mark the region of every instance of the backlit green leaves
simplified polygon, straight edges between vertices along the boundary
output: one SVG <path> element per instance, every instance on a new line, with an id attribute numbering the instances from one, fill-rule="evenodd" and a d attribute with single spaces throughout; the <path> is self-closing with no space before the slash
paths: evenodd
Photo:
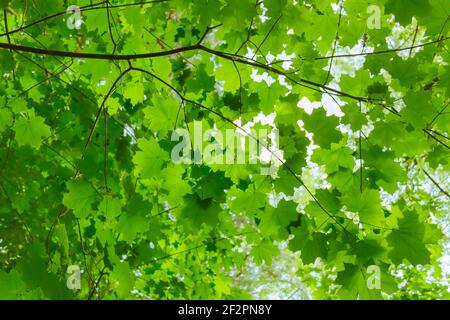
<path id="1" fill-rule="evenodd" d="M 323 233 L 313 231 L 313 222 L 306 217 L 302 215 L 301 222 L 301 226 L 293 229 L 292 234 L 294 235 L 294 239 L 290 241 L 289 245 L 290 249 L 296 251 L 300 250 L 301 252 L 302 261 L 305 263 L 312 263 L 318 258 L 326 259 L 328 252 L 327 236 Z"/>
<path id="2" fill-rule="evenodd" d="M 378 190 L 373 190 L 365 189 L 362 193 L 358 190 L 354 190 L 345 195 L 341 199 L 343 204 L 346 206 L 347 210 L 359 214 L 360 219 L 362 223 L 368 223 L 379 227 L 384 217 L 384 213 L 380 204 L 380 196 Z"/>
<path id="3" fill-rule="evenodd" d="M 135 105 L 144 101 L 144 85 L 140 82 L 134 82 L 136 83 L 131 82 L 126 85 L 124 89 L 124 97 L 128 99 L 130 99 L 132 105 Z"/>
<path id="4" fill-rule="evenodd" d="M 23 298 L 23 292 L 25 291 L 26 287 L 21 278 L 21 275 L 16 271 L 14 270 L 9 273 L 3 272 L 5 271 L 0 271 L 0 282 L 2 285 L 0 288 L 0 299 L 5 300 L 14 300 Z"/>
<path id="5" fill-rule="evenodd" d="M 431 8 L 430 4 L 428 0 L 389 0 L 386 4 L 386 12 L 394 14 L 397 21 L 404 25 L 411 23 L 411 19 L 414 15 L 414 17 L 419 18 L 426 17 L 429 13 Z"/>
<path id="6" fill-rule="evenodd" d="M 17 119 L 12 129 L 15 131 L 15 138 L 19 146 L 29 145 L 31 148 L 38 149 L 41 145 L 44 137 L 48 137 L 50 134 L 50 127 L 44 123 L 45 119 L 39 116 L 35 115 L 34 111 L 30 111 L 27 117 L 23 116 Z"/>
<path id="7" fill-rule="evenodd" d="M 114 0 L 109 7 L 84 1 L 83 24 L 76 30 L 68 28 L 64 0 L 29 2 L 7 1 L 8 32 L 1 22 L 0 77 L 0 298 L 85 299 L 215 299 L 268 298 L 242 284 L 250 282 L 255 289 L 268 285 L 267 273 L 291 280 L 299 277 L 309 287 L 295 292 L 310 292 L 314 298 L 367 299 L 372 298 L 445 298 L 440 263 L 445 237 L 439 229 L 448 220 L 449 124 L 449 5 L 447 0 L 302 1 L 266 0 L 151 1 L 147 3 Z M 192 139 L 196 123 L 215 132 L 208 142 L 220 140 L 218 133 L 230 129 L 264 129 L 280 135 L 270 143 L 280 165 L 269 176 L 260 170 L 269 166 L 256 155 L 256 163 L 179 163 L 170 157 L 177 141 L 171 141 L 173 129 L 186 129 Z M 81 289 L 67 290 L 68 266 L 81 266 Z M 373 267 L 379 267 L 381 288 L 372 289 L 367 286 Z M 407 286 L 397 287 L 404 279 L 394 276 L 394 271 L 404 268 Z M 431 268 L 436 279 L 433 286 L 425 281 Z M 196 144 L 192 153 L 198 156 L 201 148 Z"/>
<path id="8" fill-rule="evenodd" d="M 278 203 L 276 208 L 269 206 L 268 205 L 265 209 L 261 214 L 261 219 L 259 227 L 263 235 L 267 237 L 271 237 L 274 239 L 285 239 L 288 234 L 288 227 L 291 222 L 297 219 L 298 214 L 296 210 L 296 204 L 290 201 L 285 201 L 283 200 Z"/>
<path id="9" fill-rule="evenodd" d="M 10 125 L 12 124 L 13 120 L 12 114 L 10 110 L 6 108 L 2 108 L 1 110 L 0 108 L 0 131 L 2 131 Z"/>
<path id="10" fill-rule="evenodd" d="M 327 149 L 331 147 L 331 143 L 338 143 L 342 136 L 340 132 L 336 128 L 339 123 L 337 117 L 333 116 L 326 117 L 325 109 L 321 108 L 313 111 L 312 115 L 305 115 L 303 118 L 304 126 L 307 131 L 313 133 L 314 135 L 313 139 L 315 144 L 321 147 Z"/>
<path id="11" fill-rule="evenodd" d="M 137 152 L 133 158 L 133 162 L 135 163 L 137 172 L 143 179 L 160 178 L 162 173 L 161 169 L 165 161 L 168 160 L 168 156 L 166 152 L 160 148 L 159 144 L 153 139 L 148 140 L 144 139 L 138 140 L 138 144 L 141 150 Z"/>
<path id="12" fill-rule="evenodd" d="M 63 203 L 66 206 L 70 209 L 72 209 L 76 217 L 82 219 L 87 217 L 92 211 L 92 205 L 95 199 L 96 194 L 95 191 L 89 183 L 85 181 L 81 180 L 79 181 L 68 181 L 67 186 L 68 192 L 64 194 Z"/>
<path id="13" fill-rule="evenodd" d="M 391 234 L 387 238 L 388 242 L 394 249 L 390 252 L 390 256 L 394 263 L 398 264 L 403 262 L 405 258 L 409 262 L 415 264 L 427 264 L 430 260 L 430 253 L 427 249 L 424 243 L 425 229 L 424 225 L 420 222 L 416 213 L 410 212 L 406 212 L 404 217 L 398 222 L 398 228 L 393 230 Z"/>
<path id="14" fill-rule="evenodd" d="M 177 115 L 179 115 L 179 111 L 181 111 L 180 103 L 175 100 L 175 98 L 165 97 L 161 95 L 155 95 L 152 99 L 153 105 L 148 107 L 144 109 L 145 119 L 148 120 L 150 129 L 155 132 L 161 132 L 162 137 L 172 128 L 176 126 Z"/>

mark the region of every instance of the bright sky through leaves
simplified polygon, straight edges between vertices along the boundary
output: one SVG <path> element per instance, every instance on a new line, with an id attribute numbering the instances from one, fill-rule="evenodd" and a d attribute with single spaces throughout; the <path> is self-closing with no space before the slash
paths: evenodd
<path id="1" fill-rule="evenodd" d="M 77 1 L 75 10 L 67 10 L 73 3 L 64 0 L 2 1 L 0 27 L 0 246 L 0 299 L 241 299 L 246 298 L 383 299 L 449 298 L 450 148 L 450 1 L 446 0 L 260 0 L 164 0 L 137 2 L 131 0 Z M 246 134 L 259 128 L 272 133 L 261 160 L 256 163 L 175 163 L 170 154 L 176 144 L 171 135 L 176 128 L 185 129 L 193 137 L 196 123 L 223 136 L 228 128 Z M 79 289 L 68 284 L 70 265 L 81 269 Z M 261 169 L 271 158 L 276 162 L 275 171 L 264 175 Z M 374 268 L 379 271 L 379 287 L 369 285 Z M 204 151 L 192 146 L 192 156 Z"/>

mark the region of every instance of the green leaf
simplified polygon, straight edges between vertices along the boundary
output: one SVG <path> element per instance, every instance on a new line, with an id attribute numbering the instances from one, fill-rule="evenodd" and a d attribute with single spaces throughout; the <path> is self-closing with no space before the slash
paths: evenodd
<path id="1" fill-rule="evenodd" d="M 125 263 L 120 263 L 115 265 L 112 273 L 110 278 L 114 279 L 112 285 L 117 287 L 116 290 L 118 298 L 125 298 L 131 295 L 131 292 L 133 288 L 134 282 L 134 276 L 127 262 L 123 262 Z"/>
<path id="2" fill-rule="evenodd" d="M 361 222 L 371 224 L 377 226 L 381 226 L 382 221 L 384 217 L 384 212 L 380 204 L 380 200 L 381 202 L 379 191 L 375 190 L 366 189 L 359 193 L 359 190 L 354 190 L 345 195 L 341 198 L 342 204 L 346 206 L 347 210 L 359 214 Z"/>
<path id="3" fill-rule="evenodd" d="M 259 228 L 265 237 L 273 237 L 273 239 L 278 240 L 286 239 L 288 234 L 288 225 L 297 218 L 298 214 L 296 208 L 296 204 L 290 201 L 281 200 L 275 208 L 271 206 L 267 206 L 261 214 L 261 220 L 259 224 Z"/>
<path id="4" fill-rule="evenodd" d="M 341 299 L 361 299 L 366 300 L 381 299 L 380 290 L 369 289 L 366 279 L 366 269 L 359 266 L 351 264 L 345 264 L 345 271 L 339 272 L 336 279 L 336 283 L 342 286 L 339 291 L 339 295 Z"/>
<path id="5" fill-rule="evenodd" d="M 307 264 L 312 263 L 318 258 L 326 259 L 328 252 L 327 236 L 320 232 L 311 232 L 310 227 L 312 222 L 303 216 L 301 221 L 303 226 L 292 229 L 292 234 L 294 235 L 294 239 L 290 241 L 289 246 L 290 249 L 296 251 L 301 250 L 301 255 L 302 261 Z"/>
<path id="6" fill-rule="evenodd" d="M 0 108 L 0 133 L 13 123 L 13 117 L 11 112 L 6 108 L 2 108 L 1 110 Z"/>
<path id="7" fill-rule="evenodd" d="M 144 101 L 144 85 L 140 82 L 130 82 L 132 83 L 128 83 L 124 89 L 124 97 L 128 99 L 130 99 L 132 105 L 134 106 Z"/>
<path id="8" fill-rule="evenodd" d="M 121 214 L 122 210 L 122 205 L 120 200 L 111 196 L 112 195 L 106 195 L 100 203 L 98 207 L 99 211 L 103 213 L 105 217 L 109 218 L 113 218 L 118 216 Z"/>
<path id="9" fill-rule="evenodd" d="M 13 300 L 22 298 L 26 291 L 26 284 L 22 281 L 21 276 L 16 270 L 12 270 L 11 272 L 7 273 L 3 271 L 0 271 L 0 283 L 2 284 L 0 287 L 0 300 Z"/>
<path id="10" fill-rule="evenodd" d="M 280 251 L 278 247 L 270 241 L 265 240 L 253 247 L 252 251 L 251 252 L 253 258 L 256 264 L 261 265 L 264 261 L 267 265 L 271 266 L 273 257 L 277 255 Z"/>
<path id="11" fill-rule="evenodd" d="M 387 13 L 394 13 L 396 21 L 400 22 L 402 25 L 406 25 L 410 23 L 413 16 L 420 19 L 427 16 L 430 12 L 431 6 L 428 0 L 388 0 L 386 4 L 385 9 Z"/>
<path id="12" fill-rule="evenodd" d="M 79 1 L 81 29 L 73 29 L 67 22 L 77 18 L 77 13 L 66 12 L 69 1 L 0 1 L 5 9 L 11 43 L 21 44 L 11 51 L 5 38 L 0 55 L 0 298 L 11 299 L 249 299 L 443 299 L 448 297 L 443 262 L 447 259 L 445 227 L 448 214 L 450 111 L 450 55 L 448 47 L 450 1 L 446 0 L 361 0 L 329 1 L 248 0 L 156 1 L 140 4 L 124 0 L 109 1 L 109 5 L 91 5 L 89 1 Z M 170 157 L 181 141 L 171 141 L 174 129 L 187 129 L 191 141 L 185 141 L 188 156 L 210 153 L 212 140 L 220 145 L 219 131 L 224 138 L 227 130 L 251 130 L 271 130 L 271 148 L 283 163 L 267 176 L 266 152 L 252 155 L 246 147 L 246 163 L 208 163 L 179 163 Z M 380 269 L 381 289 L 370 289 L 366 283 L 374 266 Z M 80 289 L 66 288 L 72 266 L 80 268 Z M 216 135 L 207 141 L 194 126 L 201 124 L 203 133 L 212 128 Z M 242 145 L 253 139 L 241 138 Z"/>
<path id="13" fill-rule="evenodd" d="M 162 177 L 162 168 L 164 163 L 168 157 L 167 152 L 160 148 L 159 144 L 153 139 L 147 140 L 142 138 L 138 140 L 137 144 L 141 150 L 137 152 L 133 158 L 133 162 L 135 165 L 135 169 L 137 172 L 143 179 L 160 178 Z"/>
<path id="14" fill-rule="evenodd" d="M 211 226 L 215 226 L 219 222 L 218 218 L 218 214 L 220 210 L 219 205 L 211 198 L 206 199 L 202 199 L 196 195 L 186 195 L 184 198 L 184 205 L 179 215 L 181 222 L 185 227 L 185 228 L 191 232 L 198 231 L 198 227 L 201 227 L 202 225 Z"/>
<path id="15" fill-rule="evenodd" d="M 304 127 L 308 132 L 313 133 L 313 137 L 314 143 L 322 148 L 329 149 L 332 143 L 336 143 L 339 142 L 342 136 L 340 132 L 337 129 L 339 122 L 338 118 L 334 116 L 326 116 L 326 111 L 322 108 L 313 111 L 312 115 L 306 115 L 303 117 Z"/>
<path id="16" fill-rule="evenodd" d="M 145 119 L 149 121 L 150 125 L 149 124 L 150 129 L 156 132 L 161 132 L 161 136 L 165 136 L 170 128 L 176 127 L 176 123 L 178 113 L 181 107 L 179 102 L 174 99 L 169 99 L 160 95 L 156 95 L 152 99 L 153 106 L 146 107 L 143 111 L 145 115 Z"/>
<path id="17" fill-rule="evenodd" d="M 96 197 L 96 193 L 95 191 L 88 182 L 81 180 L 76 181 L 68 181 L 67 186 L 68 192 L 64 194 L 63 203 L 67 208 L 72 209 L 76 217 L 80 219 L 86 218 L 92 211 L 92 206 L 94 202 Z"/>
<path id="18" fill-rule="evenodd" d="M 387 238 L 388 243 L 392 249 L 389 255 L 395 264 L 399 264 L 404 262 L 404 259 L 413 264 L 426 264 L 430 262 L 430 253 L 427 249 L 424 242 L 425 229 L 424 224 L 420 222 L 417 214 L 412 212 L 406 213 L 403 218 L 399 220 L 398 227 L 391 232 Z"/>
<path id="19" fill-rule="evenodd" d="M 39 116 L 35 116 L 34 111 L 29 111 L 29 117 L 21 117 L 17 119 L 12 129 L 15 131 L 15 138 L 19 146 L 28 145 L 35 149 L 39 149 L 42 143 L 44 137 L 48 137 L 51 131 L 49 126 L 44 123 L 45 119 Z"/>

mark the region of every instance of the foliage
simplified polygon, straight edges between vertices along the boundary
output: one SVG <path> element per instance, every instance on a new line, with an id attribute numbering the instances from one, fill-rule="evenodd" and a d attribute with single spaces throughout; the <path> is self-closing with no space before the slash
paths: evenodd
<path id="1" fill-rule="evenodd" d="M 0 256 L 0 298 L 55 299 L 178 299 L 182 298 L 211 299 L 248 298 L 255 285 L 233 277 L 256 265 L 267 272 L 280 254 L 299 265 L 293 270 L 309 285 L 313 298 L 362 299 L 397 298 L 448 298 L 441 285 L 426 286 L 425 273 L 432 267 L 437 279 L 441 279 L 440 260 L 444 235 L 433 217 L 448 216 L 449 193 L 434 172 L 449 172 L 450 55 L 448 49 L 450 2 L 446 0 L 351 0 L 339 1 L 297 0 L 167 0 L 136 2 L 129 0 L 77 1 L 83 22 L 78 29 L 71 24 L 77 13 L 65 12 L 71 2 L 63 0 L 1 1 L 4 20 L 0 25 Z M 277 127 L 279 139 L 276 174 L 262 175 L 263 164 L 176 164 L 171 159 L 173 128 L 193 128 L 195 120 L 214 130 Z M 77 264 L 82 269 L 80 290 L 67 289 L 67 267 Z M 368 266 L 380 267 L 381 288 L 367 288 Z M 380 28 L 368 28 L 369 4 L 380 8 Z M 399 287 L 394 271 L 403 265 L 410 266 L 407 285 Z M 269 126 L 258 120 L 263 115 L 275 119 Z"/>

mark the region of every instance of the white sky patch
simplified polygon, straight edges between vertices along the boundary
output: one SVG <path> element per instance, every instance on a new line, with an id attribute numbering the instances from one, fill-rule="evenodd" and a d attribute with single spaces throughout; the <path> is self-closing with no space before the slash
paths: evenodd
<path id="1" fill-rule="evenodd" d="M 125 124 L 124 126 L 123 135 L 125 136 L 129 136 L 131 139 L 131 144 L 136 144 L 135 133 L 134 129 L 135 129 L 136 126 L 134 125 Z"/>
<path id="2" fill-rule="evenodd" d="M 344 114 L 341 110 L 341 106 L 345 105 L 346 103 L 339 100 L 339 98 L 331 93 L 324 93 L 322 96 L 322 101 L 321 101 L 323 106 L 326 111 L 326 115 L 329 116 L 334 115 L 338 117 L 340 117 L 344 116 Z M 328 86 L 334 89 L 339 90 L 339 86 L 336 84 L 332 83 L 328 85 Z"/>
<path id="3" fill-rule="evenodd" d="M 283 61 L 282 65 L 281 65 L 283 69 L 288 70 L 292 68 L 292 59 L 294 59 L 296 55 L 294 54 L 296 53 L 288 54 L 283 50 L 281 54 L 278 54 L 275 58 L 276 61 Z"/>
<path id="4" fill-rule="evenodd" d="M 295 53 L 287 54 L 285 50 L 283 50 L 281 54 L 274 55 L 269 52 L 265 57 L 268 63 L 270 64 L 277 61 L 282 61 L 281 66 L 284 70 L 288 70 L 292 68 L 293 59 L 294 59 L 296 55 Z M 254 56 L 250 55 L 250 58 Z"/>
<path id="5" fill-rule="evenodd" d="M 224 92 L 224 86 L 223 88 L 224 82 L 225 81 L 218 81 L 216 82 L 215 83 L 214 87 L 215 93 L 216 91 L 219 96 L 219 97 L 223 96 Z"/>
<path id="6" fill-rule="evenodd" d="M 277 166 L 281 165 L 280 158 L 282 161 L 286 161 L 283 157 L 283 151 L 279 148 L 277 135 L 278 135 L 277 129 L 274 123 L 275 115 L 277 114 L 273 113 L 266 115 L 261 112 L 256 116 L 249 122 L 244 125 L 241 124 L 241 118 L 233 122 L 244 130 L 245 132 L 239 129 L 236 130 L 241 133 L 245 136 L 246 132 L 250 133 L 253 126 L 258 123 L 262 125 L 269 125 L 272 129 L 267 135 L 268 140 L 267 143 L 267 148 L 262 148 L 258 158 L 261 162 L 266 163 L 273 161 Z M 245 137 L 243 137 L 242 142 L 245 149 Z M 256 137 L 259 139 L 260 137 Z"/>
<path id="7" fill-rule="evenodd" d="M 255 55 L 255 50 L 253 48 L 247 47 L 247 51 L 245 55 L 243 56 L 248 59 L 253 59 L 253 58 Z M 267 55 L 266 58 L 267 60 Z"/>
<path id="8" fill-rule="evenodd" d="M 259 83 L 263 81 L 269 86 L 275 82 L 277 81 L 266 72 L 261 73 L 263 74 L 258 74 L 258 70 L 254 69 L 252 69 L 251 79 Z"/>
<path id="9" fill-rule="evenodd" d="M 320 108 L 322 105 L 321 103 L 317 102 L 311 102 L 307 97 L 304 97 L 297 103 L 297 107 L 302 108 L 306 113 L 311 114 L 312 114 L 313 110 L 316 109 Z"/>
<path id="10" fill-rule="evenodd" d="M 408 47 L 415 46 L 423 44 L 422 40 L 424 39 L 425 35 L 425 28 L 420 28 L 416 29 L 417 25 L 417 21 L 414 17 L 412 23 L 405 27 L 404 27 L 397 23 L 394 26 L 391 35 L 386 38 L 386 41 L 389 49 Z M 411 50 L 406 50 L 398 51 L 397 55 L 405 59 L 407 59 L 410 55 L 413 56 L 418 52 L 422 51 L 424 47 L 419 47 Z"/>
<path id="11" fill-rule="evenodd" d="M 347 57 L 340 57 L 334 58 L 332 63 L 331 74 L 336 81 L 340 81 L 341 75 L 346 74 L 351 76 L 355 76 L 355 72 L 363 67 L 364 63 L 366 59 L 364 55 L 359 56 Z M 357 44 L 351 48 L 347 46 L 346 47 L 342 47 L 337 44 L 335 52 L 335 56 L 344 55 L 350 55 L 355 54 L 368 53 L 373 52 L 373 48 L 365 46 L 362 40 Z M 328 65 L 322 69 L 328 71 L 330 68 L 331 59 L 329 59 Z M 328 52 L 326 56 L 331 56 L 332 52 Z"/>
<path id="12" fill-rule="evenodd" d="M 289 94 L 292 89 L 292 86 L 286 81 L 286 77 L 281 75 L 278 78 L 278 80 L 281 86 L 286 86 L 284 87 L 288 88 L 288 93 L 285 95 L 289 95 Z"/>
<path id="13" fill-rule="evenodd" d="M 270 18 L 265 15 L 267 12 L 267 7 L 266 9 L 263 2 L 261 2 L 260 5 L 261 11 L 262 11 L 260 16 L 259 17 L 260 21 L 263 23 L 267 21 L 268 20 L 270 20 Z"/>

